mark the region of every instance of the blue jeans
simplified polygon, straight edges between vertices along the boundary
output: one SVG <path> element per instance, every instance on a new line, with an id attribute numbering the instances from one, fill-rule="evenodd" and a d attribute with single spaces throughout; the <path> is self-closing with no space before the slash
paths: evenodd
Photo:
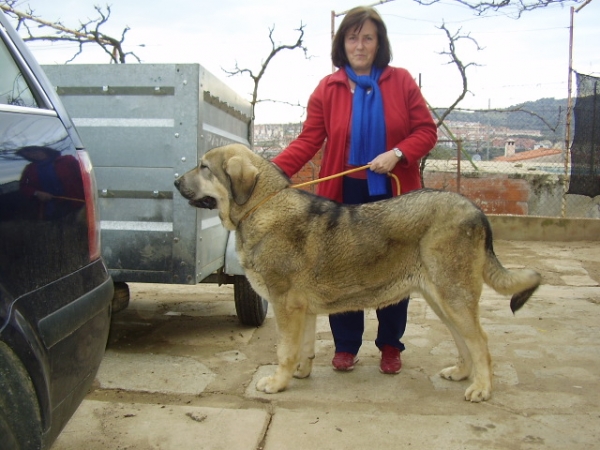
<path id="1" fill-rule="evenodd" d="M 362 337 L 364 330 L 364 311 L 354 311 L 330 315 L 329 319 L 336 349 L 335 352 L 347 352 L 356 355 L 362 343 Z M 398 348 L 401 352 L 406 348 L 400 340 L 405 332 L 409 299 L 407 298 L 397 304 L 376 310 L 379 324 L 375 344 L 380 349 L 384 345 L 389 345 Z M 366 180 L 344 177 L 343 182 L 343 203 L 348 204 L 357 204 L 373 202 L 391 197 L 391 187 L 387 186 L 389 194 L 378 196 L 369 196 Z"/>

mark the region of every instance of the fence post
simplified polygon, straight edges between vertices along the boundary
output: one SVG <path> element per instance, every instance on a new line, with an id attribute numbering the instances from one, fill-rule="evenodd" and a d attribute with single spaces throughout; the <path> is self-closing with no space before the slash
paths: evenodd
<path id="1" fill-rule="evenodd" d="M 462 139 L 458 139 L 460 140 L 457 140 L 457 193 L 461 193 L 461 188 L 460 184 L 461 180 L 461 165 L 462 143 Z"/>

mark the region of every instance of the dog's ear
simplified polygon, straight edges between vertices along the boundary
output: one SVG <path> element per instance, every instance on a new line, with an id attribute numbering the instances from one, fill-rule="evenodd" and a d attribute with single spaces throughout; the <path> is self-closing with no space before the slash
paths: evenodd
<path id="1" fill-rule="evenodd" d="M 225 171 L 229 178 L 231 187 L 232 196 L 236 204 L 241 205 L 245 204 L 249 199 L 252 194 L 258 179 L 258 169 L 247 160 L 239 156 L 234 156 L 225 162 Z"/>

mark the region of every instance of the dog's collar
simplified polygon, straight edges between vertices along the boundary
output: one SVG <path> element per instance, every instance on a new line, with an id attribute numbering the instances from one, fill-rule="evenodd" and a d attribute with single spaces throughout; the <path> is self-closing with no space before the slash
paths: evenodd
<path id="1" fill-rule="evenodd" d="M 240 220 L 238 221 L 238 225 L 242 222 L 258 209 L 258 208 L 269 200 L 271 199 L 281 191 L 277 191 L 277 192 L 272 193 L 260 201 L 244 214 Z"/>

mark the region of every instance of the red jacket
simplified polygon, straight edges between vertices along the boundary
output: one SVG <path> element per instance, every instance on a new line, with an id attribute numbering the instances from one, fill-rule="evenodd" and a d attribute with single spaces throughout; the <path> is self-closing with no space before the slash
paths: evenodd
<path id="1" fill-rule="evenodd" d="M 352 106 L 352 95 L 345 70 L 341 69 L 323 78 L 309 99 L 306 120 L 301 133 L 289 146 L 272 160 L 290 177 L 299 171 L 319 150 L 326 140 L 319 177 L 324 177 L 344 171 L 346 150 L 350 130 Z M 379 82 L 383 100 L 386 129 L 387 150 L 398 147 L 405 156 L 395 167 L 393 172 L 400 179 L 402 194 L 421 188 L 419 166 L 419 160 L 432 149 L 437 141 L 437 129 L 430 112 L 418 86 L 407 70 L 388 66 L 382 73 Z M 317 184 L 317 194 L 342 203 L 342 178 L 339 177 Z M 392 183 L 394 195 L 397 195 L 395 183 Z"/>

